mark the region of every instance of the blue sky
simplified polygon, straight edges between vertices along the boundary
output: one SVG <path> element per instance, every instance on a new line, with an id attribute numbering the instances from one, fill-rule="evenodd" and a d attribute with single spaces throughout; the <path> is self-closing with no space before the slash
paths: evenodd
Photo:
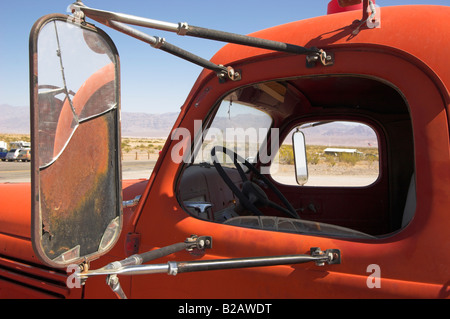
<path id="1" fill-rule="evenodd" d="M 84 0 L 85 5 L 99 9 L 125 13 L 173 23 L 184 22 L 193 25 L 237 33 L 246 34 L 276 25 L 326 14 L 328 0 L 238 0 L 216 1 L 193 0 L 189 1 L 173 0 L 144 1 L 132 0 L 125 1 L 111 0 Z M 153 113 L 178 112 L 202 68 L 153 48 L 146 44 L 95 23 L 108 33 L 116 44 L 121 60 L 122 102 L 122 111 Z M 65 13 L 72 1 L 56 0 L 34 1 L 9 0 L 2 2 L 0 13 L 0 104 L 8 104 L 14 106 L 29 106 L 28 69 L 28 47 L 29 31 L 36 20 L 45 14 L 54 13 Z M 219 42 L 178 36 L 172 33 L 149 29 L 144 31 L 150 35 L 164 37 L 169 42 L 208 59 L 225 44 Z M 377 5 L 382 6 L 409 4 L 429 4 L 450 5 L 450 0 L 377 0 Z"/>

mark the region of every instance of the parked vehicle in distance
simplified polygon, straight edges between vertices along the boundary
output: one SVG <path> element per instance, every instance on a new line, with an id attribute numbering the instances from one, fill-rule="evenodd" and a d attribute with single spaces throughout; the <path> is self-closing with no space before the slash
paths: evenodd
<path id="1" fill-rule="evenodd" d="M 18 149 L 27 148 L 25 149 L 31 148 L 31 143 L 26 141 L 13 141 L 15 142 L 10 142 L 9 145 L 12 148 Z"/>
<path id="2" fill-rule="evenodd" d="M 31 150 L 29 149 L 20 149 L 16 160 L 19 161 L 26 162 L 30 162 L 31 160 Z"/>
<path id="3" fill-rule="evenodd" d="M 4 161 L 6 160 L 6 156 L 8 152 L 9 151 L 5 148 L 0 148 L 0 158 L 3 162 Z"/>
<path id="4" fill-rule="evenodd" d="M 13 161 L 17 160 L 17 157 L 19 154 L 20 149 L 11 149 L 7 154 L 5 158 L 8 161 Z"/>

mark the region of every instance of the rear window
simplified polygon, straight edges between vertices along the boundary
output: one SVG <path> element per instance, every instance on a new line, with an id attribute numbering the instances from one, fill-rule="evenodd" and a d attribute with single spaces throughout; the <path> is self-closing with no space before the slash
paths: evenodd
<path id="1" fill-rule="evenodd" d="M 379 178 L 379 156 L 377 135 L 371 127 L 363 123 L 346 121 L 312 122 L 302 124 L 297 128 L 305 134 L 308 180 L 304 186 L 359 187 L 371 185 Z M 282 184 L 296 185 L 293 151 L 292 146 L 292 131 L 280 147 L 277 158 L 279 162 L 271 168 L 271 174 L 274 180 Z"/>

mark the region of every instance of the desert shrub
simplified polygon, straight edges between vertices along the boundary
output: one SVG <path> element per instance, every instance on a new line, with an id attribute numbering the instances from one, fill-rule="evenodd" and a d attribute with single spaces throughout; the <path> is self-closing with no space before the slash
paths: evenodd
<path id="1" fill-rule="evenodd" d="M 309 154 L 308 152 L 307 157 L 308 164 L 315 165 L 319 164 L 320 158 L 319 154 L 315 153 L 313 154 Z"/>
<path id="2" fill-rule="evenodd" d="M 341 153 L 338 155 L 339 161 L 340 162 L 341 162 L 349 164 L 352 166 L 353 166 L 359 161 L 360 157 L 358 154 L 348 153 Z"/>
<path id="3" fill-rule="evenodd" d="M 293 149 L 291 145 L 283 145 L 280 147 L 279 154 L 279 162 L 282 164 L 289 165 L 293 165 L 294 163 L 294 158 Z"/>
<path id="4" fill-rule="evenodd" d="M 328 165 L 332 167 L 334 167 L 336 164 L 336 157 L 333 155 L 325 155 L 325 160 Z"/>

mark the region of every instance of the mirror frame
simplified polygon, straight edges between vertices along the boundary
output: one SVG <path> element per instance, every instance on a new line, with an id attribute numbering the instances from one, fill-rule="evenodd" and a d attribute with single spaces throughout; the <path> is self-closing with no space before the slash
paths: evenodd
<path id="1" fill-rule="evenodd" d="M 78 264 L 96 259 L 105 254 L 114 247 L 121 233 L 122 227 L 122 193 L 120 145 L 121 138 L 120 127 L 120 67 L 118 51 L 114 43 L 105 32 L 91 24 L 78 21 L 74 21 L 73 17 L 62 14 L 51 14 L 42 17 L 36 21 L 31 30 L 29 39 L 30 101 L 30 121 L 31 143 L 33 150 L 33 154 L 31 164 L 31 240 L 34 251 L 41 261 L 45 264 L 52 267 L 61 268 L 73 264 Z M 115 200 L 114 207 L 116 208 L 115 217 L 109 224 L 117 223 L 117 228 L 113 232 L 114 236 L 105 247 L 101 247 L 102 240 L 96 252 L 65 261 L 56 261 L 59 257 L 51 259 L 43 249 L 41 241 L 43 236 L 40 195 L 40 183 L 39 146 L 39 124 L 38 67 L 38 37 L 42 28 L 53 21 L 61 21 L 66 23 L 70 23 L 77 27 L 97 33 L 109 46 L 112 52 L 113 60 L 115 67 L 115 94 L 117 102 L 117 106 L 111 114 L 112 120 L 113 131 L 109 130 L 115 145 L 110 145 L 110 149 L 111 155 L 114 161 L 112 171 L 117 178 L 113 187 L 115 192 L 114 196 Z M 100 113 L 96 118 L 105 114 Z M 107 227 L 104 234 L 109 231 Z"/>
<path id="2" fill-rule="evenodd" d="M 308 167 L 307 165 L 306 146 L 304 133 L 297 129 L 292 136 L 292 142 L 294 155 L 295 171 L 295 175 L 297 183 L 302 187 L 308 180 Z"/>

